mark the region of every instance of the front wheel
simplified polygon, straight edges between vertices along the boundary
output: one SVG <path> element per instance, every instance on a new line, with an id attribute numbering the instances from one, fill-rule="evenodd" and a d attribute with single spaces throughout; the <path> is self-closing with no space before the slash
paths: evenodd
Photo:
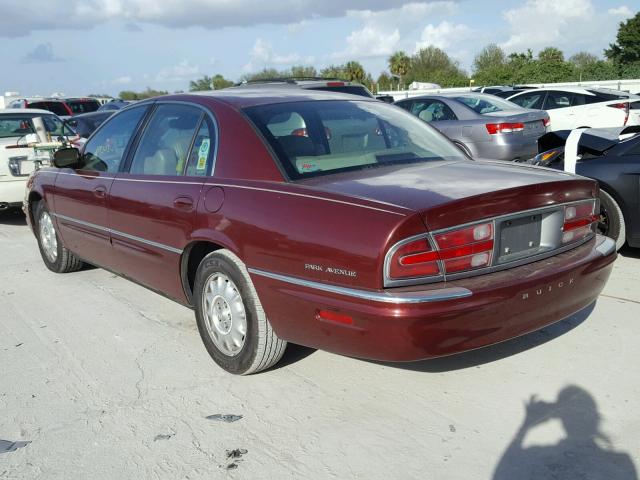
<path id="1" fill-rule="evenodd" d="M 39 201 L 34 208 L 34 215 L 36 230 L 36 234 L 41 255 L 46 267 L 50 270 L 56 273 L 66 273 L 80 270 L 83 266 L 83 262 L 79 259 L 63 245 L 56 230 L 51 214 L 43 201 Z"/>
<path id="2" fill-rule="evenodd" d="M 276 335 L 265 314 L 245 265 L 238 257 L 228 250 L 224 249 L 210 253 L 203 259 L 196 273 L 194 297 L 197 324 L 202 339 L 208 352 L 217 364 L 230 373 L 244 375 L 255 373 L 268 368 L 277 363 L 284 353 L 287 343 Z"/>
<path id="3" fill-rule="evenodd" d="M 626 240 L 626 227 L 624 217 L 620 207 L 610 194 L 603 190 L 600 190 L 599 199 L 600 197 L 600 215 L 597 227 L 598 233 L 609 237 L 616 241 L 616 249 L 619 250 L 624 244 Z"/>

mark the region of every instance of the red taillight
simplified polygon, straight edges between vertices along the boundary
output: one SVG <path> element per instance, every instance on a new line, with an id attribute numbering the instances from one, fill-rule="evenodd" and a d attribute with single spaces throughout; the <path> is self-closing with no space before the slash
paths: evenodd
<path id="1" fill-rule="evenodd" d="M 330 87 L 340 87 L 345 85 L 345 83 L 343 82 L 327 82 L 327 86 Z"/>
<path id="2" fill-rule="evenodd" d="M 445 273 L 454 273 L 489 266 L 491 263 L 494 244 L 494 239 L 493 223 L 490 222 L 462 228 L 439 234 L 434 236 L 438 249 L 438 253 L 443 262 Z"/>
<path id="3" fill-rule="evenodd" d="M 446 232 L 433 236 L 437 244 L 437 249 L 433 249 L 430 243 L 426 238 L 407 243 L 396 249 L 389 261 L 389 279 L 394 280 L 430 276 L 434 276 L 446 273 L 454 273 L 489 266 L 491 263 L 494 244 L 494 234 L 493 223 L 489 222 Z M 444 268 L 442 272 L 440 265 Z"/>
<path id="4" fill-rule="evenodd" d="M 594 222 L 599 221 L 599 216 L 595 214 L 595 200 L 572 205 L 565 206 L 564 211 L 564 219 L 562 241 L 564 245 L 584 238 L 593 232 Z"/>
<path id="5" fill-rule="evenodd" d="M 543 118 L 543 123 L 544 127 L 549 127 L 551 123 L 551 122 L 550 118 L 545 118 L 544 120 Z"/>
<path id="6" fill-rule="evenodd" d="M 623 124 L 625 126 L 629 118 L 629 111 L 630 107 L 628 102 L 621 102 L 619 103 L 611 104 L 607 105 L 612 108 L 620 109 L 625 111 L 625 118 Z"/>
<path id="7" fill-rule="evenodd" d="M 431 276 L 440 274 L 438 263 L 438 255 L 432 248 L 428 240 L 424 238 L 403 245 L 398 248 L 391 257 L 389 267 L 389 275 L 391 279 L 397 279 L 426 276 Z"/>
<path id="8" fill-rule="evenodd" d="M 524 130 L 524 123 L 517 122 L 519 123 L 507 123 L 487 124 L 485 125 L 488 132 L 491 135 L 507 133 L 519 132 Z"/>

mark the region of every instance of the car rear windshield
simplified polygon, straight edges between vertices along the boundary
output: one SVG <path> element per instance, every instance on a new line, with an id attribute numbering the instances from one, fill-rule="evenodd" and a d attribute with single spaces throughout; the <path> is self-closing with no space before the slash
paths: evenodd
<path id="1" fill-rule="evenodd" d="M 74 114 L 88 113 L 96 111 L 100 107 L 100 103 L 96 100 L 67 100 L 66 102 Z"/>
<path id="2" fill-rule="evenodd" d="M 357 95 L 369 98 L 373 98 L 372 94 L 363 86 L 350 86 L 347 85 L 343 86 L 325 86 L 315 87 L 309 88 L 313 90 L 329 91 L 333 92 L 346 93 L 350 94 Z"/>
<path id="3" fill-rule="evenodd" d="M 398 108 L 381 102 L 335 100 L 331 101 L 311 101 L 265 105 L 247 108 L 245 112 L 271 145 L 282 167 L 291 179 L 299 179 L 340 172 L 366 169 L 389 165 L 444 160 L 460 160 L 466 158 L 450 141 L 420 120 Z"/>
<path id="4" fill-rule="evenodd" d="M 61 102 L 54 102 L 45 101 L 41 102 L 35 102 L 29 103 L 28 108 L 48 110 L 57 115 L 62 116 L 67 116 L 70 114 L 65 107 Z"/>
<path id="5" fill-rule="evenodd" d="M 482 114 L 519 109 L 520 107 L 511 102 L 497 98 L 488 99 L 483 97 L 468 95 L 466 96 L 462 96 L 454 97 L 454 99 L 462 103 L 473 110 L 477 113 Z"/>
<path id="6" fill-rule="evenodd" d="M 41 116 L 46 130 L 50 133 L 52 137 L 73 135 L 73 133 L 67 128 L 65 128 L 61 120 L 53 115 L 48 114 L 46 115 L 18 115 L 12 116 L 4 115 L 0 115 L 0 138 L 21 137 L 31 133 L 35 133 L 32 121 L 32 117 Z"/>

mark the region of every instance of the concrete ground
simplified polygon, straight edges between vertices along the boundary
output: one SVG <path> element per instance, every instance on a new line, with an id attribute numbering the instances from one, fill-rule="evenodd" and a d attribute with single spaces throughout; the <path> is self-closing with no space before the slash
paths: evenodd
<path id="1" fill-rule="evenodd" d="M 20 216 L 0 216 L 0 479 L 209 479 L 214 478 L 271 479 L 564 479 L 637 479 L 640 462 L 640 251 L 628 251 L 618 258 L 611 280 L 595 306 L 550 328 L 498 346 L 436 361 L 397 365 L 369 362 L 293 346 L 279 367 L 255 376 L 237 377 L 223 372 L 211 361 L 200 340 L 191 311 L 105 271 L 96 269 L 58 276 L 44 268 L 34 238 Z M 219 413 L 243 416 L 232 423 L 205 418 Z"/>

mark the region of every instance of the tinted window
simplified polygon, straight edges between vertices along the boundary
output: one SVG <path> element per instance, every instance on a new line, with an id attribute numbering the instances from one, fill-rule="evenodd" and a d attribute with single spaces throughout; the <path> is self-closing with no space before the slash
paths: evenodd
<path id="1" fill-rule="evenodd" d="M 531 93 L 526 93 L 510 99 L 508 100 L 524 108 L 537 109 L 542 109 L 544 97 L 546 92 L 529 92 Z"/>
<path id="2" fill-rule="evenodd" d="M 85 146 L 81 169 L 86 170 L 92 170 L 106 172 L 116 172 L 118 169 L 128 144 L 147 108 L 148 107 L 144 106 L 128 110 L 118 114 L 110 121 L 104 124 L 89 141 Z"/>
<path id="3" fill-rule="evenodd" d="M 560 108 L 565 108 L 571 106 L 572 93 L 568 92 L 554 91 L 549 91 L 546 99 L 544 105 L 544 110 L 550 110 Z"/>
<path id="4" fill-rule="evenodd" d="M 404 163 L 449 159 L 461 160 L 466 158 L 457 148 L 418 119 L 390 105 L 380 102 L 350 101 L 311 101 L 258 106 L 247 108 L 246 112 L 274 149 L 282 166 L 293 179 L 305 178 L 330 173 Z"/>
<path id="5" fill-rule="evenodd" d="M 68 100 L 66 102 L 69 107 L 74 114 L 89 113 L 97 110 L 100 106 L 99 102 L 95 100 Z"/>
<path id="6" fill-rule="evenodd" d="M 211 172 L 211 167 L 213 162 L 215 151 L 214 147 L 216 139 L 213 136 L 213 130 L 206 116 L 202 122 L 194 141 L 193 146 L 189 155 L 189 160 L 187 166 L 186 175 L 191 176 L 204 176 Z"/>
<path id="7" fill-rule="evenodd" d="M 151 175 L 182 175 L 185 167 L 192 140 L 203 112 L 195 107 L 178 104 L 166 104 L 160 106 L 155 110 L 138 146 L 130 169 L 131 173 Z"/>
<path id="8" fill-rule="evenodd" d="M 369 98 L 373 98 L 372 94 L 363 86 L 324 86 L 322 87 L 314 87 L 310 89 L 314 90 L 329 91 L 352 94 Z"/>
<path id="9" fill-rule="evenodd" d="M 396 102 L 393 104 L 405 110 L 410 111 L 412 107 L 413 103 L 412 101 L 404 101 L 400 102 Z"/>
<path id="10" fill-rule="evenodd" d="M 12 116 L 0 115 L 0 138 L 15 137 L 20 137 L 35 132 L 31 119 L 35 116 L 41 117 L 45 126 L 46 131 L 50 133 L 52 137 L 73 135 L 73 133 L 63 126 L 62 120 L 53 115 L 47 113 L 42 115 L 31 115 L 33 116 L 18 115 Z"/>
<path id="11" fill-rule="evenodd" d="M 33 102 L 28 105 L 28 108 L 41 109 L 47 110 L 60 116 L 65 116 L 69 115 L 69 113 L 62 103 L 58 102 Z"/>
<path id="12" fill-rule="evenodd" d="M 441 101 L 435 100 L 415 100 L 411 107 L 410 112 L 422 120 L 428 122 L 434 121 L 457 120 L 457 118 L 451 108 Z"/>

